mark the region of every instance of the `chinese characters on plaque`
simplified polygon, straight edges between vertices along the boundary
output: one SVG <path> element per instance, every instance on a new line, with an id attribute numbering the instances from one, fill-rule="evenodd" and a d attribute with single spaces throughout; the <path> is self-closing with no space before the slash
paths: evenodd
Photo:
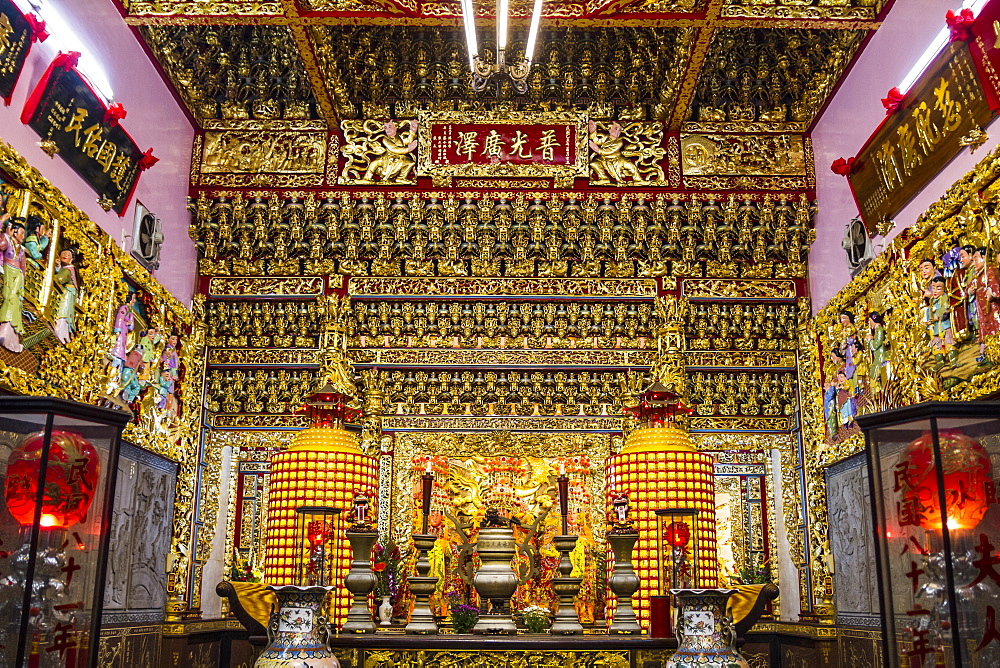
<path id="1" fill-rule="evenodd" d="M 423 176 L 430 176 L 437 181 L 446 181 L 456 176 L 493 177 L 553 177 L 565 184 L 571 183 L 573 178 L 587 176 L 586 119 L 577 115 L 510 113 L 501 118 L 441 112 L 421 115 L 417 174 Z"/>
<path id="2" fill-rule="evenodd" d="M 553 126 L 515 125 L 503 126 L 485 124 L 436 124 L 432 130 L 431 164 L 446 165 L 469 163 L 483 165 L 506 163 L 521 164 L 573 164 L 575 160 L 575 128 L 571 125 Z"/>
<path id="3" fill-rule="evenodd" d="M 31 23 L 21 12 L 12 0 L 0 0 L 0 98 L 9 104 L 12 93 L 20 74 L 32 44 L 32 30 Z"/>
<path id="4" fill-rule="evenodd" d="M 883 122 L 857 155 L 855 170 L 849 177 L 852 190 L 866 226 L 872 233 L 897 213 L 965 146 L 974 143 L 973 133 L 980 131 L 993 116 L 965 42 L 952 42 L 933 62 L 905 96 L 902 106 Z"/>
<path id="5" fill-rule="evenodd" d="M 50 76 L 44 77 L 30 97 L 22 119 L 43 138 L 43 148 L 51 153 L 57 152 L 98 194 L 103 207 L 107 210 L 113 209 L 122 216 L 138 179 L 144 155 L 129 135 L 108 111 L 103 102 L 75 69 L 56 65 L 50 69 Z"/>

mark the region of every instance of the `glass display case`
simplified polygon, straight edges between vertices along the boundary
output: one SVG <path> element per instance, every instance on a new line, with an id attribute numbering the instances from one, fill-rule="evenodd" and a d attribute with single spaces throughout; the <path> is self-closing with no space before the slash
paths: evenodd
<path id="1" fill-rule="evenodd" d="M 26 666 L 76 668 L 96 666 L 106 561 L 120 434 L 132 416 L 127 412 L 51 398 L 29 397 L 0 397 L 0 474 L 5 500 L 0 511 L 0 665 L 20 668 Z"/>
<path id="2" fill-rule="evenodd" d="M 698 561 L 696 535 L 695 531 L 699 510 L 691 508 L 667 508 L 654 511 L 658 518 L 658 525 L 662 572 L 660 580 L 661 586 L 660 595 L 666 594 L 671 589 L 692 588 L 698 586 L 697 567 Z"/>
<path id="3" fill-rule="evenodd" d="M 332 567 L 337 563 L 339 555 L 335 554 L 338 543 L 337 519 L 342 509 L 322 506 L 301 506 L 296 508 L 296 540 L 302 553 L 298 560 L 297 584 L 301 586 L 326 586 L 333 583 L 333 574 Z"/>
<path id="4" fill-rule="evenodd" d="M 876 543 L 886 665 L 925 668 L 944 665 L 971 668 L 1000 665 L 1000 552 L 1000 522 L 995 475 L 1000 465 L 1000 402 L 930 402 L 856 418 L 866 437 L 872 509 Z"/>

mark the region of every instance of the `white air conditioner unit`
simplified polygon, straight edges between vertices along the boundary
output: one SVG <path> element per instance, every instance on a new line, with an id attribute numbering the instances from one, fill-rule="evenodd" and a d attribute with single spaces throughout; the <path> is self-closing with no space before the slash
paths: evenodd
<path id="1" fill-rule="evenodd" d="M 865 226 L 860 218 L 854 218 L 846 227 L 845 235 L 842 241 L 842 245 L 847 255 L 847 265 L 852 277 L 856 276 L 867 267 L 874 257 L 871 239 Z"/>
<path id="2" fill-rule="evenodd" d="M 132 242 L 131 254 L 145 267 L 150 270 L 159 269 L 160 255 L 163 238 L 160 219 L 140 203 L 137 203 Z"/>

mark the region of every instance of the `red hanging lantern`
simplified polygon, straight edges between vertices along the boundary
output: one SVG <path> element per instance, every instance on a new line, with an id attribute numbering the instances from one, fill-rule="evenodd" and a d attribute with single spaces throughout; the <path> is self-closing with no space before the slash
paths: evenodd
<path id="1" fill-rule="evenodd" d="M 686 547 L 690 541 L 691 535 L 691 529 L 688 523 L 680 521 L 673 521 L 664 532 L 664 539 L 666 543 L 673 547 Z"/>
<path id="2" fill-rule="evenodd" d="M 939 440 L 946 504 L 945 512 L 949 529 L 972 529 L 981 521 L 989 506 L 986 488 L 992 477 L 990 457 L 984 447 L 976 440 L 957 430 L 940 430 Z M 942 518 L 938 480 L 933 451 L 933 439 L 930 432 L 925 432 L 905 448 L 895 471 L 895 489 L 902 492 L 901 522 L 918 525 L 929 530 L 942 530 Z"/>
<path id="3" fill-rule="evenodd" d="M 311 548 L 315 548 L 326 542 L 327 536 L 326 523 L 322 521 L 314 521 L 309 523 L 307 531 L 307 537 Z"/>
<path id="4" fill-rule="evenodd" d="M 48 455 L 40 521 L 40 526 L 46 528 L 68 528 L 84 519 L 96 492 L 99 479 L 100 463 L 98 452 L 91 443 L 76 432 L 53 430 Z M 11 515 L 22 525 L 29 526 L 34 522 L 41 466 L 41 459 L 45 438 L 44 431 L 27 435 L 9 456 L 5 489 L 5 499 Z"/>

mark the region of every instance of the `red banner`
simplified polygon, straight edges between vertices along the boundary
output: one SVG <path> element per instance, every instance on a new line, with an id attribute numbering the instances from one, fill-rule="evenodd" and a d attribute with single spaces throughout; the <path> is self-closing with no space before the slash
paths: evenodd
<path id="1" fill-rule="evenodd" d="M 467 124 L 435 123 L 431 129 L 431 165 L 450 165 L 473 164 L 479 165 L 506 164 L 575 165 L 577 152 L 577 127 L 569 123 L 547 125 L 517 124 Z"/>
<path id="2" fill-rule="evenodd" d="M 982 9 L 971 26 L 969 44 L 971 54 L 980 80 L 991 110 L 1000 110 L 1000 0 L 991 0 Z"/>

